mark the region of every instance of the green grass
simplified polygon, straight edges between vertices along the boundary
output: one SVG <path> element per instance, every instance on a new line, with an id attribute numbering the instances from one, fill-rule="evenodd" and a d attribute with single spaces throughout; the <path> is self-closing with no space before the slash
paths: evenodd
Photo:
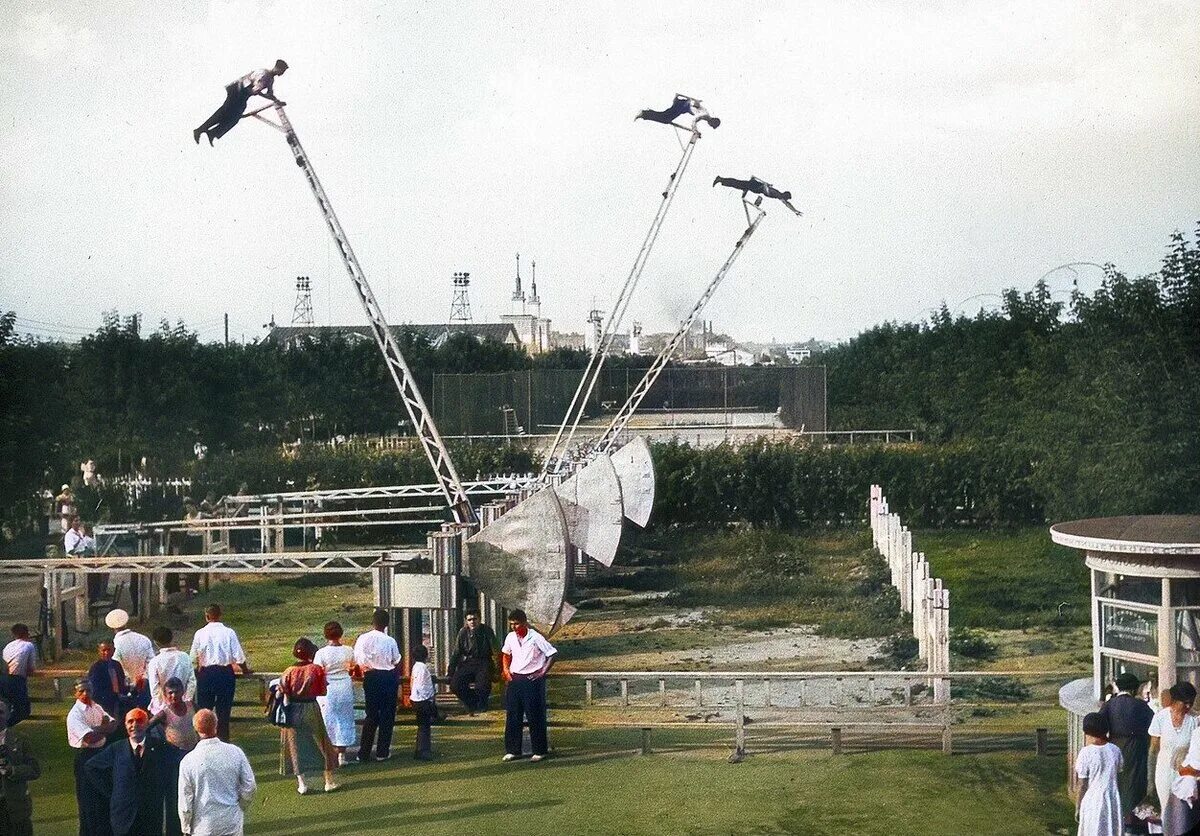
<path id="1" fill-rule="evenodd" d="M 1088 577 L 1082 554 L 1052 543 L 1047 529 L 1039 527 L 1007 532 L 917 530 L 913 535 L 914 549 L 925 553 L 934 575 L 943 579 L 950 592 L 952 624 L 957 627 L 1018 628 L 1040 625 L 1071 626 L 1086 624 L 1089 618 Z M 1058 608 L 1060 603 L 1066 603 L 1061 619 Z"/>
<path id="2" fill-rule="evenodd" d="M 1025 834 L 1068 832 L 1074 821 L 1065 793 L 1065 768 L 1061 759 L 1010 754 L 945 756 L 935 752 L 893 751 L 834 757 L 827 752 L 787 749 L 752 755 L 740 765 L 726 763 L 727 752 L 707 730 L 655 731 L 655 754 L 637 756 L 636 730 L 552 728 L 555 756 L 541 765 L 500 763 L 500 722 L 458 721 L 434 728 L 436 762 L 422 765 L 406 758 L 343 770 L 344 787 L 333 795 L 297 796 L 292 780 L 277 776 L 277 733 L 263 723 L 250 721 L 234 724 L 234 739 L 248 751 L 260 788 L 248 818 L 247 833 L 280 836 L 293 833 L 378 834 L 401 832 L 431 834 L 540 832 L 606 834 L 856 834 L 863 836 L 936 833 Z M 72 769 L 60 722 L 28 721 L 20 727 L 41 754 L 44 775 L 34 783 L 35 831 L 41 836 L 76 833 Z M 404 753 L 412 743 L 412 726 L 397 728 L 397 750 Z"/>

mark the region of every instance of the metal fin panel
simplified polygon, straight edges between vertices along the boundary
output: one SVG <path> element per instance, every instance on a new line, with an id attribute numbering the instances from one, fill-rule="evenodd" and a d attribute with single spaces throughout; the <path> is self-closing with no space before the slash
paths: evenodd
<path id="1" fill-rule="evenodd" d="M 560 499 L 567 522 L 570 543 L 584 553 L 606 566 L 611 566 L 619 547 L 623 523 L 623 506 L 621 486 L 612 462 L 605 456 L 599 456 L 554 489 Z"/>
<path id="2" fill-rule="evenodd" d="M 650 518 L 654 503 L 656 486 L 656 476 L 649 446 L 643 437 L 638 436 L 610 455 L 611 459 L 620 484 L 625 517 L 640 527 L 645 527 Z"/>

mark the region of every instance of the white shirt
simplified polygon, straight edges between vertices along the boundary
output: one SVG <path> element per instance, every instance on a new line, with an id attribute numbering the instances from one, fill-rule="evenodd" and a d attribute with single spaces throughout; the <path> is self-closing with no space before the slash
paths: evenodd
<path id="1" fill-rule="evenodd" d="M 434 683 L 428 667 L 424 662 L 413 662 L 410 674 L 410 699 L 415 702 L 433 699 L 435 694 Z"/>
<path id="2" fill-rule="evenodd" d="M 167 703 L 164 690 L 166 682 L 173 677 L 179 677 L 185 688 L 184 700 L 190 702 L 194 700 L 195 690 L 195 674 L 191 656 L 175 647 L 165 647 L 147 664 L 146 677 L 151 696 L 150 711 L 152 716 L 166 707 Z"/>
<path id="3" fill-rule="evenodd" d="M 236 83 L 242 90 L 248 91 L 252 94 L 259 94 L 265 91 L 271 90 L 273 86 L 274 75 L 267 69 L 261 69 L 250 72 L 240 78 Z"/>
<path id="4" fill-rule="evenodd" d="M 511 656 L 509 671 L 513 674 L 530 674 L 542 670 L 546 665 L 549 658 L 557 653 L 556 648 L 543 636 L 531 627 L 523 639 L 514 632 L 509 632 L 501 649 L 502 653 Z"/>
<path id="5" fill-rule="evenodd" d="M 315 652 L 314 663 L 323 668 L 326 673 L 326 677 L 329 682 L 344 680 L 349 678 L 349 666 L 354 658 L 354 649 L 343 645 L 328 645 Z"/>
<path id="6" fill-rule="evenodd" d="M 220 622 L 215 621 L 196 631 L 191 649 L 191 656 L 198 667 L 215 666 L 228 666 L 234 664 L 244 665 L 246 661 L 245 655 L 235 632 Z"/>
<path id="7" fill-rule="evenodd" d="M 195 836 L 242 836 L 244 825 L 244 809 L 248 807 L 256 789 L 255 777 L 245 754 L 238 746 L 223 742 L 216 738 L 200 739 L 194 749 L 182 759 L 179 770 L 178 789 L 178 811 L 183 833 Z"/>
<path id="8" fill-rule="evenodd" d="M 401 655 L 395 639 L 378 630 L 373 629 L 357 637 L 354 647 L 354 657 L 355 663 L 365 670 L 392 670 L 400 663 Z"/>
<path id="9" fill-rule="evenodd" d="M 154 649 L 153 644 L 147 636 L 126 628 L 116 632 L 113 641 L 113 659 L 119 662 L 124 670 L 127 680 L 131 683 L 135 683 L 145 678 L 148 663 L 154 656 Z"/>
<path id="10" fill-rule="evenodd" d="M 83 551 L 81 545 L 85 539 L 83 533 L 72 528 L 67 530 L 64 536 L 64 548 L 67 554 L 75 554 Z"/>
<path id="11" fill-rule="evenodd" d="M 2 655 L 7 666 L 10 675 L 29 677 L 36 668 L 36 647 L 32 642 L 22 639 L 14 639 L 5 646 Z"/>
<path id="12" fill-rule="evenodd" d="M 84 743 L 83 738 L 87 734 L 113 719 L 96 703 L 85 704 L 77 700 L 69 711 L 66 720 L 67 735 L 69 745 L 73 748 L 103 748 L 107 742 L 103 737 L 97 743 L 89 744 Z"/>

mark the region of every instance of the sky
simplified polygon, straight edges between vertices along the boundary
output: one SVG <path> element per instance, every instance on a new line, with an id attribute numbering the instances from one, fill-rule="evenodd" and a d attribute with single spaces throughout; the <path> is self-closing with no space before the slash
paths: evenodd
<path id="1" fill-rule="evenodd" d="M 1067 262 L 1112 262 L 1131 276 L 1157 270 L 1173 230 L 1192 231 L 1200 215 L 1200 3 L 949 2 L 496 3 L 255 2 L 5 1 L 0 18 L 0 310 L 16 310 L 22 331 L 69 339 L 96 329 L 103 310 L 183 321 L 204 339 L 220 339 L 226 312 L 232 339 L 256 339 L 269 319 L 290 323 L 297 275 L 311 276 L 316 324 L 361 323 L 365 319 L 311 194 L 280 133 L 249 119 L 212 147 L 193 144 L 191 133 L 224 98 L 223 85 L 282 56 L 291 68 L 275 85 L 390 322 L 443 322 L 449 315 L 452 273 L 468 270 L 476 321 L 508 313 L 518 251 L 526 284 L 535 259 L 543 312 L 559 331 L 582 331 L 589 308 L 612 309 L 681 151 L 672 128 L 631 118 L 642 108 L 664 109 L 677 91 L 701 99 L 724 123 L 701 138 L 630 308 L 647 332 L 673 329 L 714 274 L 746 224 L 736 192 L 711 186 L 713 176 L 760 177 L 792 192 L 803 218 L 774 206 L 706 312 L 717 330 L 744 340 L 845 339 L 879 322 L 921 320 L 942 303 L 965 313 L 996 305 L 1003 288 L 1029 289 L 1043 274 L 1061 298 L 1076 279 L 1089 292 L 1101 278 L 1098 268 L 1053 269 Z"/>

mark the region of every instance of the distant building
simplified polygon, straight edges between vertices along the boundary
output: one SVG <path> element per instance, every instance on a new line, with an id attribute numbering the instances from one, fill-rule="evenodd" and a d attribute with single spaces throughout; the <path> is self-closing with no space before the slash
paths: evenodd
<path id="1" fill-rule="evenodd" d="M 399 336 L 404 332 L 419 334 L 425 337 L 435 348 L 443 345 L 451 333 L 467 333 L 480 342 L 490 340 L 515 347 L 526 347 L 512 323 L 496 323 L 408 324 L 391 326 L 394 335 Z M 319 339 L 324 336 L 338 336 L 351 340 L 370 340 L 374 338 L 368 325 L 330 325 L 326 326 L 273 326 L 268 334 L 268 339 L 281 346 L 293 346 L 305 338 Z"/>

